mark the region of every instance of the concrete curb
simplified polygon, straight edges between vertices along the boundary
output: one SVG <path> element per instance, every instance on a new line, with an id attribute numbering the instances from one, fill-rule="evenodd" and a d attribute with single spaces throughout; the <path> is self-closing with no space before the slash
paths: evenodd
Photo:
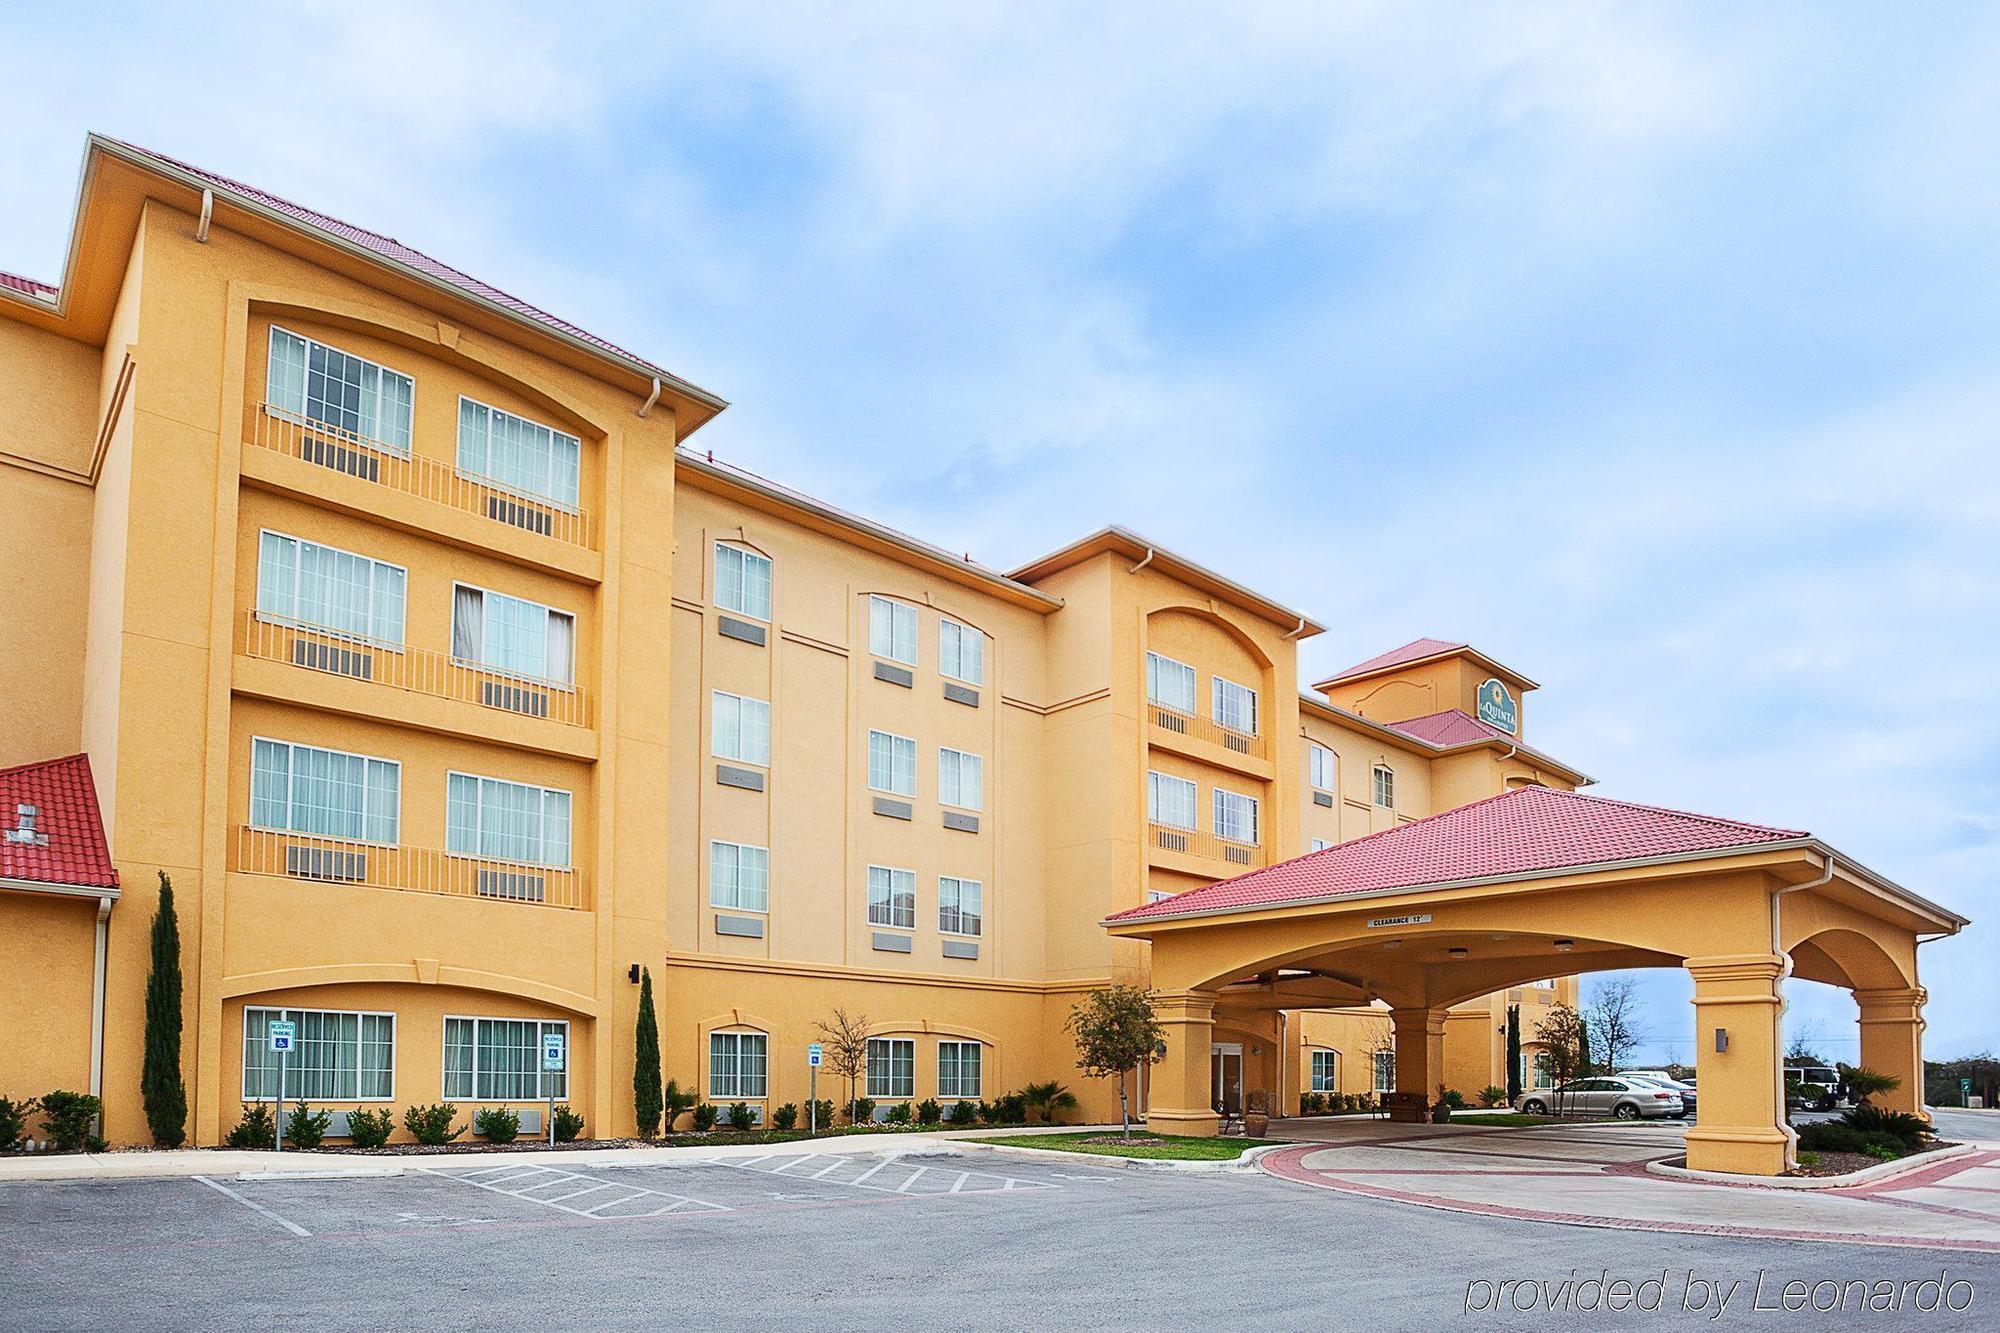
<path id="1" fill-rule="evenodd" d="M 1257 1160 L 1271 1153 L 1297 1145 L 1290 1143 L 1273 1143 L 1247 1149 L 1236 1158 L 1227 1160 L 1184 1160 L 1145 1158 L 1110 1154 L 1088 1153 L 1058 1149 L 979 1143 L 956 1145 L 962 1150 L 982 1151 L 1043 1161 L 1066 1159 L 1082 1164 L 1097 1164 L 1126 1169 L 1180 1172 L 1257 1172 Z"/>
<path id="2" fill-rule="evenodd" d="M 1960 1144 L 1895 1160 L 1841 1176 L 1829 1177 L 1754 1177 L 1671 1166 L 1659 1161 L 1647 1162 L 1646 1173 L 1677 1179 L 1742 1188 L 1805 1190 L 1836 1190 L 1884 1182 L 1950 1160 L 1979 1151 L 1973 1144 Z"/>

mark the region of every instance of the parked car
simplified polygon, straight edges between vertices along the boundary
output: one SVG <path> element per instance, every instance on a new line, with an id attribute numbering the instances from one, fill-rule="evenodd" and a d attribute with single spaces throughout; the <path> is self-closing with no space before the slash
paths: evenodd
<path id="1" fill-rule="evenodd" d="M 1677 1093 L 1681 1099 L 1682 1106 L 1675 1118 L 1684 1118 L 1694 1115 L 1697 1109 L 1697 1092 L 1693 1084 L 1672 1078 L 1662 1073 L 1653 1073 L 1645 1071 L 1621 1071 L 1618 1077 L 1634 1081 L 1640 1081 L 1666 1088 Z"/>
<path id="2" fill-rule="evenodd" d="M 1619 1076 L 1600 1076 L 1576 1080 L 1550 1090 L 1539 1090 L 1523 1097 L 1519 1108 L 1523 1113 L 1541 1115 L 1555 1112 L 1610 1116 L 1622 1120 L 1668 1117 L 1685 1114 L 1682 1096 L 1678 1091 L 1647 1081 Z"/>
<path id="3" fill-rule="evenodd" d="M 1826 1066 L 1786 1067 L 1784 1072 L 1787 1088 L 1787 1105 L 1822 1111 L 1834 1109 L 1841 1099 L 1841 1080 L 1837 1070 Z"/>

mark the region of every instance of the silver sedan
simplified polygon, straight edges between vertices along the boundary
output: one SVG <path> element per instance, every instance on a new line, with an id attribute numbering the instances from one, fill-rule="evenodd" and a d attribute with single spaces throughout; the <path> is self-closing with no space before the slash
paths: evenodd
<path id="1" fill-rule="evenodd" d="M 1686 1114 L 1679 1091 L 1647 1081 L 1616 1076 L 1603 1076 L 1580 1079 L 1550 1090 L 1539 1090 L 1523 1097 L 1519 1109 L 1526 1114 L 1579 1114 L 1597 1116 L 1608 1115 L 1621 1120 L 1668 1117 Z"/>

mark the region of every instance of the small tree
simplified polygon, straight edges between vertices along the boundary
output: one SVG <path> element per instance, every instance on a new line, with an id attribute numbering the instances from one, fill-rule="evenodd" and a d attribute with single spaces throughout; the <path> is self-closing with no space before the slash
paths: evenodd
<path id="1" fill-rule="evenodd" d="M 1639 1043 L 1639 1033 L 1642 1023 L 1636 980 L 1629 976 L 1617 976 L 1602 980 L 1595 985 L 1589 1010 L 1590 1027 L 1603 1054 L 1607 1071 L 1614 1073 L 1625 1065 Z"/>
<path id="2" fill-rule="evenodd" d="M 1551 1006 L 1538 1023 L 1537 1037 L 1545 1045 L 1551 1074 L 1561 1090 L 1587 1066 L 1588 1034 L 1584 1018 L 1571 1006 L 1559 1003 Z M 1566 1102 L 1558 1102 L 1558 1112 L 1565 1110 Z"/>
<path id="3" fill-rule="evenodd" d="M 1076 1040 L 1078 1054 L 1077 1067 L 1090 1077 L 1118 1077 L 1123 1138 L 1131 1138 L 1127 1075 L 1140 1068 L 1156 1063 L 1164 1056 L 1164 1034 L 1149 997 L 1136 987 L 1116 985 L 1092 992 L 1072 1010 L 1065 1024 Z"/>
<path id="4" fill-rule="evenodd" d="M 847 1105 L 849 1121 L 853 1123 L 856 1117 L 857 1082 L 866 1073 L 869 1024 L 865 1016 L 851 1015 L 837 1006 L 830 1021 L 820 1021 L 816 1026 L 822 1037 L 823 1062 L 834 1076 L 845 1080 L 848 1092 Z"/>
<path id="5" fill-rule="evenodd" d="M 657 1024 L 649 969 L 642 969 L 641 992 L 635 1032 L 635 1063 L 633 1077 L 636 1116 L 640 1137 L 650 1139 L 659 1133 L 662 1110 L 661 1060 Z"/>
<path id="6" fill-rule="evenodd" d="M 1518 1105 L 1522 1090 L 1521 1081 L 1521 1029 L 1520 1008 L 1519 1004 L 1509 1004 L 1506 1009 L 1505 1065 L 1506 1071 L 1505 1100 L 1509 1106 Z"/>
<path id="7" fill-rule="evenodd" d="M 1810 1020 L 1804 1020 L 1792 1026 L 1784 1053 L 1784 1063 L 1789 1067 L 1825 1066 L 1828 1062 L 1817 1048 L 1821 1039 L 1818 1024 Z"/>
<path id="8" fill-rule="evenodd" d="M 149 1128 L 157 1147 L 177 1148 L 185 1141 L 186 1096 L 182 1073 L 182 979 L 178 925 L 171 880 L 164 870 L 159 872 L 159 900 L 151 929 L 151 968 L 145 1000 L 145 1041 L 141 1086 L 143 1104 Z"/>
<path id="9" fill-rule="evenodd" d="M 1374 1095 L 1379 1091 L 1377 1086 L 1380 1081 L 1378 1072 L 1386 1056 L 1391 1074 L 1389 1091 L 1395 1091 L 1398 1080 L 1395 1065 L 1396 1046 L 1393 1022 L 1386 1018 L 1369 1019 L 1364 1041 L 1369 1063 L 1367 1074 L 1369 1095 Z"/>

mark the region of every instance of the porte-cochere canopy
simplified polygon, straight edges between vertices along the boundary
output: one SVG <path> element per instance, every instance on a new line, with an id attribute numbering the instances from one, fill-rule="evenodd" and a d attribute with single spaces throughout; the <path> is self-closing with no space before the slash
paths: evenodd
<path id="1" fill-rule="evenodd" d="M 1167 1133 L 1213 1133 L 1208 1056 L 1216 1009 L 1296 1009 L 1386 1003 L 1394 1027 L 1398 1092 L 1438 1096 L 1445 1014 L 1451 1005 L 1498 989 L 1554 976 L 1624 967 L 1685 966 L 1695 983 L 1699 1121 L 1688 1133 L 1691 1166 L 1775 1175 L 1792 1160 L 1793 1137 L 1783 1114 L 1780 982 L 1792 975 L 1850 988 L 1861 1008 L 1861 1064 L 1903 1080 L 1887 1103 L 1920 1111 L 1922 1016 L 1916 952 L 1921 939 L 1958 932 L 1967 920 L 1859 866 L 1810 834 L 1531 786 L 1113 915 L 1104 923 L 1112 934 L 1151 941 L 1151 983 L 1169 1035 L 1167 1055 L 1154 1073 L 1149 1123 Z"/>

